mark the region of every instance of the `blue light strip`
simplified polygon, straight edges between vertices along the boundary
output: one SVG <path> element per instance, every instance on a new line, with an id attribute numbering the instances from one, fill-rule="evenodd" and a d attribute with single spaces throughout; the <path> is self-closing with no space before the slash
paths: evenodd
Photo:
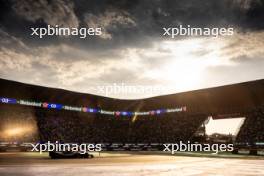
<path id="1" fill-rule="evenodd" d="M 15 104 L 22 105 L 26 106 L 39 107 L 47 109 L 52 109 L 74 111 L 90 113 L 98 113 L 107 115 L 118 116 L 128 116 L 126 117 L 137 115 L 137 116 L 154 115 L 158 115 L 166 113 L 185 112 L 187 111 L 187 107 L 185 106 L 175 108 L 167 109 L 163 109 L 165 108 L 155 110 L 145 111 L 137 111 L 133 112 L 125 111 L 109 111 L 97 108 L 85 107 L 81 107 L 71 106 L 53 103 L 43 102 L 37 102 L 25 100 L 18 100 L 11 98 L 1 98 L 0 96 L 0 103 L 7 104 Z"/>

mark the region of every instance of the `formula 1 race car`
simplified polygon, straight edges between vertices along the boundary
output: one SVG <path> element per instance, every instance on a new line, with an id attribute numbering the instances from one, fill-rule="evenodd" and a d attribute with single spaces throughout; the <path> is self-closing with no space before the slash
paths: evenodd
<path id="1" fill-rule="evenodd" d="M 49 155 L 51 159 L 59 159 L 74 158 L 91 158 L 95 157 L 93 155 L 86 152 L 86 153 L 75 152 L 69 151 L 65 152 L 61 152 L 51 151 L 53 152 L 49 152 Z"/>

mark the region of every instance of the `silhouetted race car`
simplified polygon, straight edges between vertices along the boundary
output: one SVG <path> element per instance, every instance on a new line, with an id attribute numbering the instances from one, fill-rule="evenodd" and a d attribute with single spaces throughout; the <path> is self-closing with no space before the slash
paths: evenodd
<path id="1" fill-rule="evenodd" d="M 52 151 L 54 152 L 49 152 L 49 155 L 51 159 L 56 159 L 71 158 L 91 158 L 95 157 L 91 154 L 87 153 L 87 152 L 83 154 L 84 153 L 77 152 L 73 152 L 69 151 L 65 152 L 60 152 Z"/>

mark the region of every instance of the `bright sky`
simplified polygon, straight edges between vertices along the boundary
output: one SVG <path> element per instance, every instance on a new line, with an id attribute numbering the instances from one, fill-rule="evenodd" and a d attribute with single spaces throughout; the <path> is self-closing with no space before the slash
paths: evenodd
<path id="1" fill-rule="evenodd" d="M 130 1 L 126 0 L 113 2 L 103 1 L 99 3 L 93 0 L 89 1 L 56 1 L 49 3 L 18 1 L 2 4 L 4 18 L 0 19 L 0 77 L 7 79 L 44 86 L 67 89 L 74 91 L 125 99 L 135 99 L 217 86 L 225 85 L 264 78 L 264 50 L 263 3 L 259 1 L 248 0 L 218 1 L 206 0 L 204 5 L 197 1 L 173 1 L 161 0 L 150 3 L 146 1 Z M 82 39 L 76 36 L 53 36 L 41 38 L 31 36 L 30 27 L 40 28 L 47 25 L 60 25 L 64 27 L 102 27 L 104 36 L 92 36 Z M 163 35 L 163 28 L 178 27 L 179 25 L 205 28 L 234 28 L 234 35 L 213 37 L 195 36 L 177 36 L 173 38 Z M 160 86 L 159 91 L 117 92 L 109 92 L 103 91 L 97 87 L 118 85 L 123 84 L 127 86 Z"/>

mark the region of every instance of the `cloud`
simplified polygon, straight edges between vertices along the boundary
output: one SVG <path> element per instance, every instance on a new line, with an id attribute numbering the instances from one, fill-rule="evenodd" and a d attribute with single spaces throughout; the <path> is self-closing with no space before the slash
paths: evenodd
<path id="1" fill-rule="evenodd" d="M 120 1 L 106 0 L 99 1 L 95 0 L 86 1 L 82 0 L 64 1 L 60 0 L 56 1 L 40 0 L 30 1 L 6 1 L 11 3 L 5 3 L 4 9 L 1 9 L 1 15 L 6 18 L 0 18 L 0 28 L 4 29 L 14 36 L 20 38 L 24 43 L 33 47 L 45 46 L 59 44 L 69 44 L 86 49 L 100 50 L 124 47 L 135 47 L 140 46 L 145 48 L 149 47 L 153 40 L 162 40 L 163 27 L 176 27 L 181 24 L 184 25 L 189 25 L 197 27 L 222 27 L 233 26 L 238 31 L 248 32 L 264 29 L 264 23 L 262 23 L 264 15 L 264 6 L 261 0 L 225 0 L 221 1 L 203 0 L 199 1 L 191 0 L 180 0 L 176 1 L 170 0 L 156 0 L 152 1 L 146 0 L 135 1 L 125 0 Z M 77 37 L 48 37 L 42 40 L 38 40 L 30 36 L 30 27 L 45 27 L 47 24 L 74 27 L 101 27 L 104 29 L 101 37 L 85 39 L 80 39 Z M 175 39 L 181 40 L 183 37 Z"/>
<path id="2" fill-rule="evenodd" d="M 27 1 L 15 1 L 13 8 L 16 13 L 30 21 L 34 22 L 38 20 L 42 20 L 48 24 L 53 25 L 53 26 L 57 25 L 65 27 L 78 27 L 79 25 L 78 19 L 75 14 L 74 9 L 74 5 L 71 1 L 55 0 L 57 1 L 39 0 L 29 0 Z"/>
<path id="3" fill-rule="evenodd" d="M 237 33 L 233 36 L 225 39 L 225 43 L 226 43 L 224 48 L 222 48 L 222 56 L 228 58 L 233 61 L 236 62 L 242 62 L 247 60 L 245 58 L 250 59 L 248 58 L 257 59 L 261 58 L 264 59 L 264 50 L 263 52 L 264 44 L 263 39 L 264 35 L 264 31 L 255 31 L 257 32 L 245 33 Z"/>
<path id="4" fill-rule="evenodd" d="M 103 35 L 99 36 L 102 37 L 104 39 L 111 39 L 112 37 L 111 30 L 115 29 L 119 27 L 123 27 L 130 28 L 136 26 L 136 25 L 135 21 L 131 18 L 130 14 L 124 11 L 115 11 L 109 10 L 101 14 L 97 15 L 99 16 L 93 15 L 95 14 L 88 13 L 84 15 L 84 20 L 88 27 L 97 28 L 102 28 L 103 30 Z"/>
<path id="5" fill-rule="evenodd" d="M 4 48 L 8 48 L 22 51 L 28 51 L 29 49 L 25 43 L 16 37 L 11 35 L 5 31 L 0 28 L 0 38 L 1 36 L 0 45 L 0 50 Z"/>

